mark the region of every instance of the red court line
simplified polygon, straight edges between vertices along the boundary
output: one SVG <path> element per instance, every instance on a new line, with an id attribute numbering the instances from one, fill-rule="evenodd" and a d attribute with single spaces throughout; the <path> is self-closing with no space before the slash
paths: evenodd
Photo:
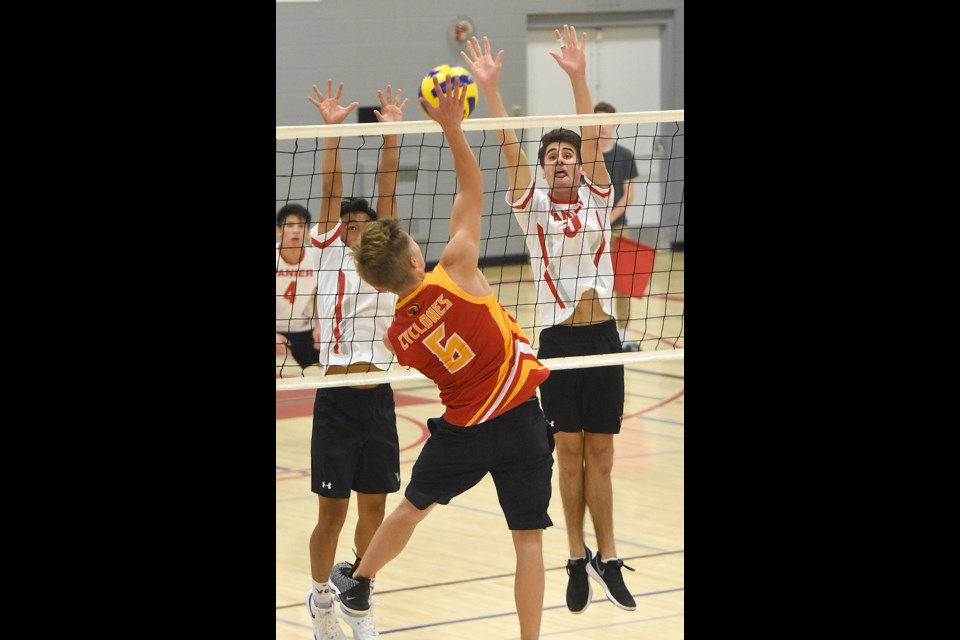
<path id="1" fill-rule="evenodd" d="M 624 419 L 635 417 L 651 411 L 655 409 L 666 405 L 674 401 L 684 394 L 684 390 L 682 390 L 672 396 L 656 404 L 631 414 L 623 416 Z"/>
<path id="2" fill-rule="evenodd" d="M 312 389 L 305 390 L 288 390 L 276 391 L 276 419 L 281 419 L 297 417 L 307 417 L 312 416 L 313 406 L 316 390 Z M 394 393 L 395 406 L 399 407 L 438 402 L 436 400 L 423 398 L 415 395 L 402 393 Z"/>

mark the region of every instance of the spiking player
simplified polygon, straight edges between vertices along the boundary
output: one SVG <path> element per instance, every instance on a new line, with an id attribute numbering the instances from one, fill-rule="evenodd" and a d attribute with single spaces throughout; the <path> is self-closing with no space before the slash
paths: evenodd
<path id="1" fill-rule="evenodd" d="M 491 474 L 512 537 L 516 555 L 515 600 L 522 640 L 539 638 L 544 593 L 543 530 L 553 524 L 547 512 L 551 493 L 553 439 L 535 394 L 537 386 L 551 373 L 537 359 L 522 329 L 498 302 L 479 266 L 483 188 L 481 169 L 461 128 L 466 92 L 457 78 L 442 91 L 434 78 L 440 103 L 434 108 L 421 98 L 421 105 L 440 125 L 451 150 L 458 187 L 450 215 L 450 237 L 434 270 L 428 273 L 420 246 L 391 218 L 370 223 L 354 251 L 358 273 L 372 285 L 398 294 L 395 317 L 384 341 L 396 353 L 399 364 L 417 369 L 437 384 L 445 411 L 443 417 L 428 420 L 430 434 L 416 462 L 402 501 L 380 527 L 359 564 L 337 563 L 330 575 L 343 607 L 358 613 L 369 609 L 370 578 L 403 550 L 416 527 L 437 504 L 446 504 Z"/>

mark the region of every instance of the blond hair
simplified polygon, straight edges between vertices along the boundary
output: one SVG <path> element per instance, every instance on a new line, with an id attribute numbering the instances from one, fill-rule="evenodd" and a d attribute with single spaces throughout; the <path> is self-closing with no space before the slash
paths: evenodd
<path id="1" fill-rule="evenodd" d="M 353 246 L 352 249 L 357 271 L 361 278 L 373 287 L 396 293 L 409 286 L 414 278 L 409 263 L 411 255 L 410 238 L 402 229 L 398 220 L 394 218 L 385 218 L 369 223 Z"/>

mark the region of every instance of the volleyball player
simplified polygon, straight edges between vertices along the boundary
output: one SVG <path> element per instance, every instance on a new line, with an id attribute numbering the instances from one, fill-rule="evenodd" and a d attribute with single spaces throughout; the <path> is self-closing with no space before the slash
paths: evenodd
<path id="1" fill-rule="evenodd" d="M 614 276 L 610 251 L 610 211 L 613 196 L 608 173 L 599 151 L 597 126 L 582 126 L 582 137 L 569 129 L 555 129 L 542 136 L 537 160 L 549 189 L 538 189 L 514 130 L 498 130 L 509 188 L 505 197 L 524 233 L 537 287 L 541 324 L 538 357 L 542 359 L 621 352 L 622 348 L 612 310 Z M 614 435 L 620 432 L 624 402 L 624 366 L 556 370 L 539 388 L 544 412 L 555 431 L 560 490 L 569 544 L 567 608 L 576 615 L 588 607 L 592 594 L 588 573 L 602 585 L 607 597 L 620 608 L 634 611 L 636 603 L 623 581 L 621 567 L 629 568 L 617 556 L 613 526 L 612 470 L 614 459 Z M 586 77 L 585 34 L 579 43 L 575 28 L 564 25 L 564 34 L 554 31 L 562 53 L 549 52 L 571 81 L 578 115 L 594 113 Z M 466 43 L 471 55 L 461 52 L 486 100 L 491 117 L 508 117 L 498 86 L 503 50 L 493 59 L 488 38 L 484 37 L 483 51 L 476 37 Z M 584 542 L 584 514 L 590 511 L 599 548 L 594 555 Z"/>
<path id="2" fill-rule="evenodd" d="M 358 273 L 371 285 L 397 294 L 396 315 L 384 341 L 396 353 L 398 364 L 415 368 L 438 385 L 444 416 L 428 420 L 430 434 L 415 464 L 403 500 L 381 525 L 358 565 L 342 562 L 335 565 L 331 577 L 343 607 L 359 612 L 369 609 L 370 578 L 404 549 L 417 526 L 437 504 L 447 504 L 491 473 L 517 556 L 514 594 L 522 640 L 539 638 L 544 592 L 542 531 L 553 524 L 547 512 L 552 489 L 553 440 L 534 391 L 550 373 L 537 359 L 519 324 L 500 305 L 479 266 L 483 190 L 482 173 L 461 126 L 466 92 L 457 78 L 442 90 L 434 77 L 439 103 L 436 108 L 421 98 L 424 109 L 440 124 L 452 153 L 458 188 L 450 215 L 450 238 L 439 258 L 439 264 L 428 274 L 421 247 L 391 218 L 370 223 L 354 251 Z"/>
<path id="3" fill-rule="evenodd" d="M 354 535 L 355 552 L 361 558 L 384 517 L 387 494 L 400 490 L 399 448 L 393 391 L 389 384 L 318 388 L 315 397 L 311 446 L 311 487 L 319 501 L 318 518 L 309 543 L 313 587 L 307 596 L 307 606 L 312 618 L 315 640 L 343 640 L 343 634 L 333 606 L 333 593 L 328 584 L 340 534 L 348 509 L 352 490 L 357 494 L 358 519 Z M 397 218 L 396 189 L 399 149 L 396 135 L 384 135 L 378 171 L 376 209 L 370 207 L 365 199 L 344 200 L 338 137 L 325 138 L 322 165 L 322 199 L 320 219 L 310 232 L 312 243 L 321 252 L 317 299 L 317 319 L 321 332 L 321 358 L 326 376 L 387 370 L 394 359 L 381 340 L 392 319 L 396 295 L 378 291 L 360 280 L 349 248 L 371 220 Z M 329 80 L 325 96 L 314 84 L 316 99 L 309 97 L 327 124 L 340 124 L 359 103 L 341 106 L 342 81 L 334 94 Z M 373 111 L 380 122 L 400 122 L 406 102 L 388 84 L 386 95 L 377 90 L 382 111 Z M 379 638 L 370 610 L 360 615 L 343 615 L 356 640 Z"/>
<path id="4" fill-rule="evenodd" d="M 319 363 L 319 352 L 317 345 L 320 339 L 318 326 L 313 321 L 315 308 L 316 274 L 319 264 L 319 252 L 305 244 L 311 220 L 310 212 L 303 205 L 293 203 L 282 206 L 277 214 L 277 233 L 280 239 L 276 246 L 276 355 L 285 357 L 279 369 L 282 374 L 287 357 L 291 356 L 302 369 Z"/>

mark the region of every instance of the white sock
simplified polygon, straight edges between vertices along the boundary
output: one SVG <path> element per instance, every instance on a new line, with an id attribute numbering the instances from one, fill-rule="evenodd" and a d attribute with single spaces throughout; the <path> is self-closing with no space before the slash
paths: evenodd
<path id="1" fill-rule="evenodd" d="M 619 335 L 621 342 L 622 343 L 626 341 L 627 339 L 626 333 L 626 329 L 624 327 L 623 329 L 619 329 Z"/>
<path id="2" fill-rule="evenodd" d="M 317 608 L 326 609 L 332 606 L 334 592 L 331 590 L 326 582 L 318 582 L 314 580 L 313 583 L 313 600 L 314 604 Z"/>

